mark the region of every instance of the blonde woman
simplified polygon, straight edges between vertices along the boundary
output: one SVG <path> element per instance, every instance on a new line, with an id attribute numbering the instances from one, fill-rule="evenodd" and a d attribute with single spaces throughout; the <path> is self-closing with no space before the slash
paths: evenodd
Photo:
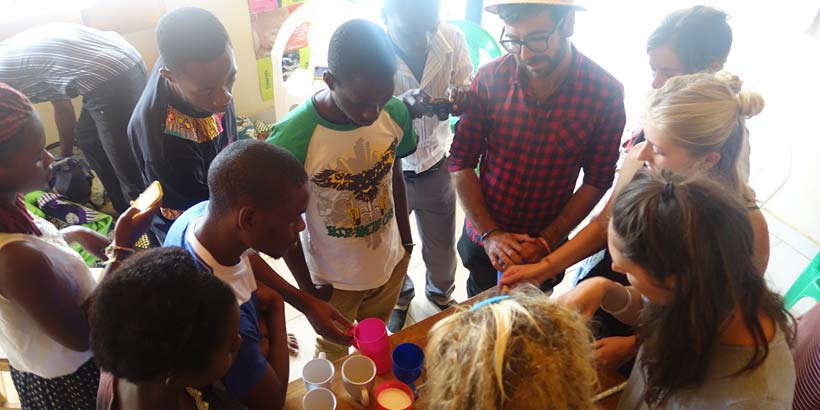
<path id="1" fill-rule="evenodd" d="M 509 267 L 500 281 L 505 284 L 527 281 L 540 283 L 604 248 L 607 241 L 607 228 L 613 204 L 619 194 L 641 168 L 645 167 L 653 171 L 664 170 L 683 175 L 705 174 L 739 197 L 746 207 L 754 234 L 754 268 L 762 276 L 768 262 L 769 252 L 769 236 L 765 218 L 755 204 L 754 194 L 738 172 L 739 153 L 746 137 L 745 120 L 759 113 L 765 104 L 759 94 L 740 90 L 740 81 L 732 75 L 694 74 L 673 77 L 650 96 L 645 113 L 644 126 L 646 141 L 631 148 L 621 170 L 613 194 L 602 213 L 568 242 L 537 263 Z M 596 343 L 596 357 L 603 366 L 619 367 L 635 355 L 634 336 L 607 337 L 606 331 L 598 337 L 605 337 Z M 626 285 L 626 276 L 608 269 L 601 275 Z M 601 322 L 609 323 L 604 313 L 595 315 Z"/>
<path id="2" fill-rule="evenodd" d="M 458 312 L 437 323 L 430 331 L 426 352 L 427 366 L 423 408 L 433 410 L 466 409 L 482 410 L 509 409 L 524 410 L 595 409 L 592 400 L 597 382 L 597 375 L 591 363 L 591 334 L 578 314 L 555 303 L 531 284 L 514 289 L 509 295 L 477 304 L 471 309 Z"/>

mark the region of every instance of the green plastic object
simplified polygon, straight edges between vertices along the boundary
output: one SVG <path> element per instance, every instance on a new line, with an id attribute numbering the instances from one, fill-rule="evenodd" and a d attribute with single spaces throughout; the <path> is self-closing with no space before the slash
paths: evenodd
<path id="1" fill-rule="evenodd" d="M 787 310 L 792 308 L 796 302 L 805 297 L 809 297 L 816 301 L 820 301 L 820 253 L 818 253 L 792 285 L 787 292 L 784 298 L 785 302 L 785 306 Z"/>
<path id="2" fill-rule="evenodd" d="M 502 55 L 502 51 L 496 39 L 492 36 L 483 28 L 479 25 L 467 20 L 451 20 L 446 22 L 458 28 L 465 36 L 472 66 L 473 66 L 473 75 L 477 72 L 480 66 Z M 458 117 L 450 117 L 450 123 L 451 131 L 454 132 L 455 125 L 458 121 Z"/>

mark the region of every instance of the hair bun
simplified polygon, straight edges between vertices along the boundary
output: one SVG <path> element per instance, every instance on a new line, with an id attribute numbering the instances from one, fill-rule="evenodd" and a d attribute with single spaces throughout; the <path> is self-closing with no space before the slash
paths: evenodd
<path id="1" fill-rule="evenodd" d="M 738 76 L 731 73 L 727 71 L 721 71 L 714 73 L 715 77 L 724 82 L 728 86 L 730 87 L 732 91 L 736 94 L 740 93 L 742 88 L 743 82 Z"/>
<path id="2" fill-rule="evenodd" d="M 743 82 L 738 76 L 726 71 L 720 71 L 714 75 L 723 82 L 737 95 L 738 110 L 745 118 L 750 118 L 760 113 L 763 109 L 765 105 L 763 97 L 757 93 L 749 91 L 741 91 Z"/>
<path id="3" fill-rule="evenodd" d="M 749 91 L 742 91 L 737 96 L 739 112 L 746 118 L 750 118 L 760 113 L 763 109 L 765 105 L 765 101 L 761 95 L 757 93 Z"/>

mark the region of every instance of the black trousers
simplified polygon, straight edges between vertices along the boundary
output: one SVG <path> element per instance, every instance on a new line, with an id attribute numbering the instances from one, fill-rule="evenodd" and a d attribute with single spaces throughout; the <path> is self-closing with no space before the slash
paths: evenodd
<path id="1" fill-rule="evenodd" d="M 497 285 L 497 270 L 493 266 L 483 247 L 474 243 L 466 232 L 466 228 L 463 228 L 461 236 L 457 244 L 457 249 L 462 261 L 463 266 L 468 269 L 469 273 L 466 286 L 468 297 L 472 297 L 480 293 Z M 542 291 L 550 291 L 565 277 L 562 271 L 559 275 L 552 279 L 546 281 L 539 286 Z"/>
<path id="2" fill-rule="evenodd" d="M 145 188 L 144 184 L 127 135 L 127 127 L 134 108 L 142 93 L 147 81 L 147 74 L 144 64 L 139 64 L 107 82 L 92 92 L 83 96 L 83 105 L 75 132 L 76 141 L 92 168 L 98 175 L 110 198 L 115 209 L 119 212 L 124 212 L 129 206 L 130 201 L 135 199 Z"/>

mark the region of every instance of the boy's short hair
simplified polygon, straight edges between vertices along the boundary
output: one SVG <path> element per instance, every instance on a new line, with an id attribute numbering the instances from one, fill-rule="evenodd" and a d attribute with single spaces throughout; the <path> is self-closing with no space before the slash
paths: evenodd
<path id="1" fill-rule="evenodd" d="M 149 249 L 128 259 L 101 284 L 91 310 L 91 345 L 97 365 L 116 376 L 137 383 L 154 380 L 169 373 L 202 371 L 207 368 L 212 354 L 224 339 L 232 308 L 237 302 L 230 287 L 211 274 L 198 271 L 190 254 L 183 249 L 170 247 Z"/>
<path id="2" fill-rule="evenodd" d="M 205 63 L 213 61 L 224 54 L 227 48 L 231 46 L 230 39 L 225 28 L 216 16 L 205 9 L 194 7 L 183 7 L 172 11 L 164 15 L 159 21 L 156 31 L 156 39 L 160 55 L 164 64 L 171 69 L 180 69 L 186 63 L 192 62 L 199 63 Z"/>
<path id="3" fill-rule="evenodd" d="M 288 151 L 282 148 L 265 142 L 254 140 L 242 140 L 231 144 L 216 156 L 211 165 L 208 174 L 208 183 L 210 195 L 209 210 L 217 215 L 223 214 L 240 204 L 247 203 L 259 208 L 271 207 L 279 202 L 295 188 L 307 183 L 308 177 L 301 163 Z"/>
<path id="4" fill-rule="evenodd" d="M 359 19 L 349 21 L 341 25 L 331 37 L 328 54 L 329 69 L 338 82 L 344 82 L 359 77 L 382 81 L 391 80 L 397 71 L 396 58 L 391 42 L 384 30 L 374 23 L 364 20 Z"/>

